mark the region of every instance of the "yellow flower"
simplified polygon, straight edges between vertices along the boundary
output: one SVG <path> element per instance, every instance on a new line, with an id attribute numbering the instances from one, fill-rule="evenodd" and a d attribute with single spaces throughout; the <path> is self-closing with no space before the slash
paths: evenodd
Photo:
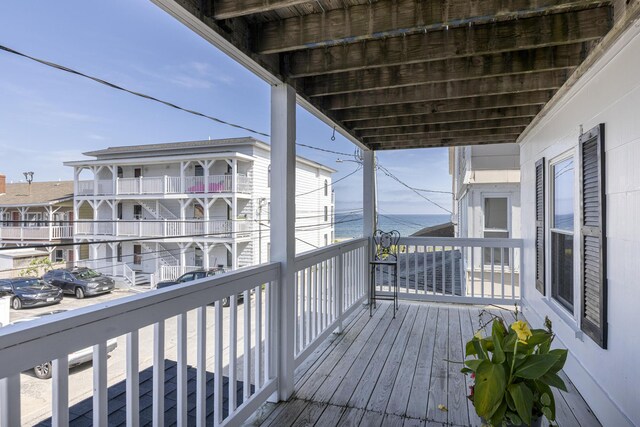
<path id="1" fill-rule="evenodd" d="M 478 339 L 479 340 L 481 340 L 483 338 L 481 333 L 482 332 L 478 331 L 474 334 L 474 337 Z"/>
<path id="2" fill-rule="evenodd" d="M 526 322 L 522 321 L 516 321 L 511 325 L 511 329 L 515 331 L 517 335 L 519 342 L 526 344 L 528 338 L 532 336 L 532 332 Z"/>

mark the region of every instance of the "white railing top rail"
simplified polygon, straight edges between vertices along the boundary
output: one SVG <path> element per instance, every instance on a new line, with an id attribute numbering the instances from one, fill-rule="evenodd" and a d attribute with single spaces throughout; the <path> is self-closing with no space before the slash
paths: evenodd
<path id="1" fill-rule="evenodd" d="M 505 238 L 472 238 L 438 237 L 401 237 L 399 241 L 400 245 L 436 246 L 478 247 L 497 248 L 523 248 L 523 239 Z"/>
<path id="2" fill-rule="evenodd" d="M 277 281 L 280 274 L 280 263 L 269 263 L 206 278 L 150 292 L 90 306 L 63 313 L 54 314 L 45 318 L 0 328 L 0 360 L 4 360 L 0 367 L 0 378 L 4 378 L 32 368 L 45 360 L 53 360 L 65 357 L 73 351 L 83 349 L 200 307 L 207 301 L 211 302 L 255 288 L 257 284 Z"/>
<path id="3" fill-rule="evenodd" d="M 348 252 L 366 245 L 369 240 L 366 238 L 360 238 L 334 244 L 318 249 L 308 251 L 296 256 L 295 261 L 295 269 L 300 270 L 316 264 L 332 257 L 338 254 Z"/>

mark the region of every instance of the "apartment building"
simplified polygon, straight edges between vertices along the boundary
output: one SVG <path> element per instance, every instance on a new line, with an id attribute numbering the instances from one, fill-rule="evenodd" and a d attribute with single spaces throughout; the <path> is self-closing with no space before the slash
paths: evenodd
<path id="1" fill-rule="evenodd" d="M 230 139 L 197 141 L 116 147 L 84 153 L 95 159 L 64 162 L 74 168 L 74 194 L 73 211 L 76 219 L 74 238 L 77 243 L 104 242 L 96 244 L 75 246 L 76 258 L 80 262 L 90 260 L 93 266 L 130 279 L 134 276 L 137 283 L 170 279 L 191 269 L 220 267 L 233 270 L 269 260 L 270 184 L 270 146 L 253 138 Z M 333 201 L 331 187 L 331 176 L 334 170 L 298 156 L 296 166 L 298 235 L 296 251 L 302 252 L 330 244 L 333 239 Z"/>
<path id="2" fill-rule="evenodd" d="M 72 241 L 73 199 L 73 181 L 67 181 L 20 183 L 7 183 L 5 175 L 0 175 L 0 247 L 18 247 L 30 245 L 51 244 L 42 250 L 43 255 L 49 255 L 52 261 L 68 261 L 73 260 L 73 251 L 63 247 L 56 247 L 60 243 Z"/>

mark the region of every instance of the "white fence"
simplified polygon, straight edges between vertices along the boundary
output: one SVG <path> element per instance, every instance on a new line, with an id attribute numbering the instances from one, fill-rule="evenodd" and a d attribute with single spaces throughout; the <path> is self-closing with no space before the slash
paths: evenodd
<path id="1" fill-rule="evenodd" d="M 399 245 L 398 278 L 399 298 L 407 299 L 469 303 L 484 303 L 509 304 L 521 300 L 521 279 L 520 270 L 522 251 L 522 241 L 518 239 L 452 238 L 417 238 L 409 237 L 400 239 Z M 392 268 L 378 267 L 376 274 L 376 290 L 382 294 L 391 292 L 394 272 Z"/>
<path id="2" fill-rule="evenodd" d="M 195 270 L 202 269 L 202 267 L 196 266 L 186 266 L 180 265 L 176 266 L 170 265 L 161 265 L 159 270 L 158 281 L 173 280 L 186 273 Z"/>
<path id="3" fill-rule="evenodd" d="M 343 320 L 366 299 L 367 260 L 368 240 L 364 238 L 330 246 L 302 254 L 296 257 L 295 266 L 296 273 L 295 282 L 295 316 L 296 322 L 294 336 L 295 342 L 294 353 L 297 367 L 332 332 L 337 329 L 341 329 Z"/>
<path id="4" fill-rule="evenodd" d="M 70 226 L 20 227 L 6 227 L 0 226 L 0 239 L 7 240 L 57 240 L 71 238 L 72 236 L 72 227 Z"/>
<path id="5" fill-rule="evenodd" d="M 225 238 L 232 238 L 232 221 L 228 220 L 146 220 L 127 220 L 96 222 L 78 220 L 76 224 L 75 235 L 112 235 L 124 237 L 168 237 L 191 236 L 203 236 Z M 239 232 L 245 231 L 249 234 L 251 225 L 250 221 L 239 221 Z"/>
<path id="6" fill-rule="evenodd" d="M 233 193 L 233 175 L 211 175 L 206 178 L 202 176 L 187 176 L 182 179 L 178 176 L 166 176 L 127 178 L 116 178 L 115 182 L 111 180 L 85 180 L 77 182 L 77 195 L 84 195 L 127 195 L 150 194 L 178 194 L 187 193 L 192 194 L 211 193 Z M 251 181 L 246 175 L 237 175 L 237 191 L 243 193 L 251 193 L 252 186 Z"/>

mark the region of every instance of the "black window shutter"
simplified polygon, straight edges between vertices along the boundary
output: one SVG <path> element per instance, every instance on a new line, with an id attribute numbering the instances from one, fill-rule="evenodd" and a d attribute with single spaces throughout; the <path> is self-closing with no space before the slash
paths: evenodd
<path id="1" fill-rule="evenodd" d="M 581 265 L 581 295 L 582 299 L 581 320 L 581 329 L 601 347 L 606 349 L 607 327 L 607 283 L 606 260 L 606 218 L 605 175 L 604 124 L 601 124 L 580 136 L 582 210 L 581 237 L 582 248 Z"/>
<path id="2" fill-rule="evenodd" d="M 535 210 L 536 229 L 535 246 L 536 268 L 535 272 L 536 280 L 536 289 L 544 295 L 545 291 L 545 223 L 544 219 L 545 213 L 545 198 L 544 185 L 545 179 L 544 168 L 545 164 L 544 157 L 535 163 L 535 183 L 536 187 Z"/>

